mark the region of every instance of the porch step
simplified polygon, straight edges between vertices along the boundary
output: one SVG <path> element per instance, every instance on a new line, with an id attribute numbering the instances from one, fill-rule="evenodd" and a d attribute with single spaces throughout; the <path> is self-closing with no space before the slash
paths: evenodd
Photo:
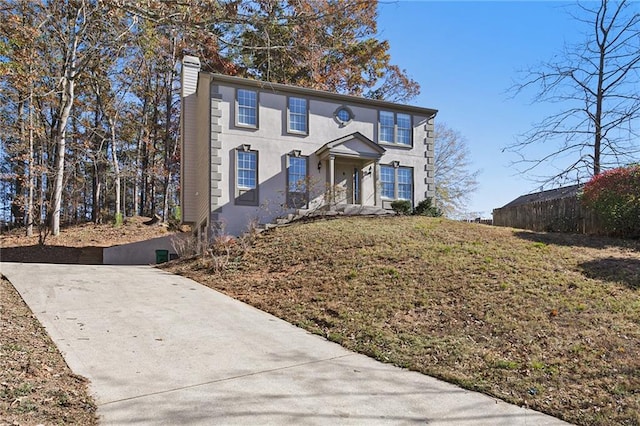
<path id="1" fill-rule="evenodd" d="M 368 215 L 392 215 L 395 213 L 392 211 L 386 210 L 376 206 L 369 206 L 349 204 L 341 204 L 335 206 L 335 210 L 342 213 L 347 216 Z"/>
<path id="2" fill-rule="evenodd" d="M 308 209 L 297 209 L 294 213 L 290 213 L 285 216 L 276 218 L 272 223 L 261 224 L 261 229 L 266 230 L 280 226 L 284 226 L 304 218 L 343 216 L 371 216 L 394 215 L 393 211 L 386 210 L 376 206 L 367 206 L 348 204 L 340 204 L 330 208 L 323 208 L 314 210 Z"/>

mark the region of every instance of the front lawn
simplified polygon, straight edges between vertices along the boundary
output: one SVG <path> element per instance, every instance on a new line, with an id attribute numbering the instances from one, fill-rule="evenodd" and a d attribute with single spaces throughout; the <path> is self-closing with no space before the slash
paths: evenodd
<path id="1" fill-rule="evenodd" d="M 171 269 L 359 352 L 476 390 L 583 425 L 640 424 L 640 243 L 584 236 L 537 233 L 422 217 L 392 218 L 352 218 L 298 224 L 265 232 L 242 256 L 233 251 L 224 262 L 210 257 L 171 264 Z"/>

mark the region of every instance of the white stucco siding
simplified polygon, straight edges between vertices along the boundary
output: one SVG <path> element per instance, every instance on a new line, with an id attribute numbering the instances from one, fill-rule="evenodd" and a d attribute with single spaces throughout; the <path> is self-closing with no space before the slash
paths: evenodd
<path id="1" fill-rule="evenodd" d="M 233 77 L 199 72 L 198 58 L 184 57 L 182 98 L 183 104 L 181 120 L 182 141 L 181 185 L 184 222 L 194 223 L 203 243 L 210 231 L 216 232 L 217 225 L 222 225 L 226 233 L 238 235 L 254 221 L 264 223 L 291 211 L 287 209 L 287 159 L 289 155 L 301 155 L 307 158 L 307 174 L 310 180 L 308 197 L 314 209 L 326 203 L 325 192 L 332 185 L 343 188 L 346 193 L 340 201 L 381 206 L 378 165 L 393 164 L 396 160 L 401 167 L 411 167 L 413 171 L 413 204 L 433 195 L 433 119 L 437 111 L 433 109 L 409 106 Z M 378 143 L 380 110 L 412 115 L 412 146 Z M 258 155 L 257 191 L 236 188 L 236 155 L 238 149 L 256 151 Z M 238 88 L 254 91 L 257 95 L 257 124 L 254 129 L 236 124 L 236 92 Z M 307 132 L 302 134 L 288 131 L 288 101 L 291 96 L 307 100 Z M 348 110 L 352 119 L 345 124 L 334 116 L 341 106 Z M 291 199 L 301 200 L 298 195 Z"/>
<path id="2" fill-rule="evenodd" d="M 426 198 L 434 196 L 433 181 L 433 120 L 425 116 L 413 115 L 413 148 L 402 147 L 390 144 L 383 144 L 386 150 L 385 154 L 379 164 L 390 164 L 395 161 L 399 162 L 400 166 L 413 168 L 413 201 L 414 205 Z"/>
<path id="3" fill-rule="evenodd" d="M 374 141 L 376 140 L 377 116 L 377 110 L 350 105 L 339 102 L 331 102 L 323 100 L 310 100 L 310 137 L 316 144 L 319 143 L 318 148 L 328 142 L 352 133 L 359 132 L 368 138 Z M 354 120 L 344 125 L 340 125 L 335 119 L 334 115 L 337 109 L 342 106 L 346 106 L 353 112 Z"/>
<path id="4" fill-rule="evenodd" d="M 332 102 L 329 98 L 294 95 L 308 100 L 308 135 L 292 134 L 287 131 L 288 94 L 249 86 L 233 85 L 215 81 L 214 76 L 212 82 L 221 101 L 219 105 L 221 132 L 220 137 L 219 194 L 216 211 L 226 233 L 235 234 L 243 232 L 251 221 L 268 222 L 290 211 L 286 207 L 287 176 L 286 157 L 294 150 L 300 150 L 302 155 L 308 157 L 308 173 L 312 186 L 310 197 L 320 199 L 329 181 L 327 160 L 323 160 L 320 171 L 318 167 L 319 159 L 314 153 L 327 143 L 358 132 L 377 143 L 379 107 L 370 107 L 357 103 L 351 104 L 342 100 Z M 379 164 L 390 164 L 394 161 L 399 161 L 401 166 L 413 168 L 414 204 L 422 200 L 429 191 L 428 186 L 429 153 L 427 149 L 430 143 L 425 124 L 429 117 L 412 114 L 413 134 L 413 147 L 406 147 L 387 144 L 382 145 L 386 150 Z M 358 141 L 349 141 L 335 149 L 340 157 L 336 161 L 344 170 L 345 175 L 357 168 L 361 171 L 361 203 L 374 206 L 379 190 L 375 185 L 376 173 L 375 164 L 365 159 L 368 147 Z M 235 201 L 236 189 L 236 150 L 243 145 L 249 145 L 251 150 L 258 151 L 258 183 L 259 201 L 257 206 L 237 205 Z M 236 126 L 236 90 L 239 86 L 258 92 L 258 125 L 256 129 Z M 353 115 L 353 120 L 342 126 L 333 116 L 340 106 L 347 106 Z M 198 167 L 204 169 L 211 157 L 203 148 L 199 153 Z M 341 183 L 342 171 L 336 180 L 336 185 Z M 205 217 L 203 208 L 199 217 Z"/>
<path id="5" fill-rule="evenodd" d="M 351 133 L 359 132 L 375 141 L 377 124 L 377 109 L 348 106 L 354 113 L 355 119 L 350 123 L 342 127 L 334 120 L 334 114 L 337 108 L 346 104 L 312 99 L 305 96 L 309 104 L 309 122 L 307 135 L 287 133 L 287 94 L 274 93 L 259 91 L 259 123 L 257 129 L 250 129 L 243 127 L 237 127 L 235 121 L 235 87 L 221 85 L 219 90 L 225 102 L 225 117 L 224 122 L 226 130 L 231 134 L 241 134 L 245 137 L 277 142 L 283 147 L 292 146 L 291 149 L 299 149 L 306 146 L 311 152 L 330 141 Z"/>

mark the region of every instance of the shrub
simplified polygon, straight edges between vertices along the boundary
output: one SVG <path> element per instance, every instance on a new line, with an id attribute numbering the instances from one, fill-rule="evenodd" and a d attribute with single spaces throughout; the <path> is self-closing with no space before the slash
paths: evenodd
<path id="1" fill-rule="evenodd" d="M 171 217 L 170 219 L 174 220 L 179 223 L 180 221 L 181 223 L 181 208 L 179 205 L 175 205 L 172 210 Z"/>
<path id="2" fill-rule="evenodd" d="M 175 205 L 171 210 L 168 221 L 168 226 L 169 230 L 175 231 L 176 230 L 180 231 L 181 229 L 181 209 L 179 205 Z"/>
<path id="3" fill-rule="evenodd" d="M 442 212 L 435 206 L 432 205 L 433 201 L 432 198 L 426 198 L 418 203 L 414 211 L 414 214 L 417 215 L 433 217 L 438 217 L 442 216 Z"/>
<path id="4" fill-rule="evenodd" d="M 585 186 L 581 198 L 581 202 L 585 207 L 593 210 L 608 233 L 612 235 L 635 238 L 640 237 L 640 164 L 628 167 L 613 169 L 593 177 Z"/>
<path id="5" fill-rule="evenodd" d="M 391 207 L 397 214 L 406 215 L 410 215 L 412 212 L 412 205 L 410 201 L 408 200 L 396 200 L 391 203 Z"/>
<path id="6" fill-rule="evenodd" d="M 123 223 L 123 214 L 121 213 L 116 213 L 114 219 L 114 225 L 117 227 L 121 226 Z"/>

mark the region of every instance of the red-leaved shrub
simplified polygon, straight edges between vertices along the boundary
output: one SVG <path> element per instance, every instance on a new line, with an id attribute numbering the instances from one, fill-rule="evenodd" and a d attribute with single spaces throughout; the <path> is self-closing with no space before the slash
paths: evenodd
<path id="1" fill-rule="evenodd" d="M 613 235 L 630 238 L 640 238 L 640 165 L 626 167 L 609 170 L 594 177 L 585 185 L 581 199 L 584 206 L 593 210 L 601 221 L 606 231 Z"/>

